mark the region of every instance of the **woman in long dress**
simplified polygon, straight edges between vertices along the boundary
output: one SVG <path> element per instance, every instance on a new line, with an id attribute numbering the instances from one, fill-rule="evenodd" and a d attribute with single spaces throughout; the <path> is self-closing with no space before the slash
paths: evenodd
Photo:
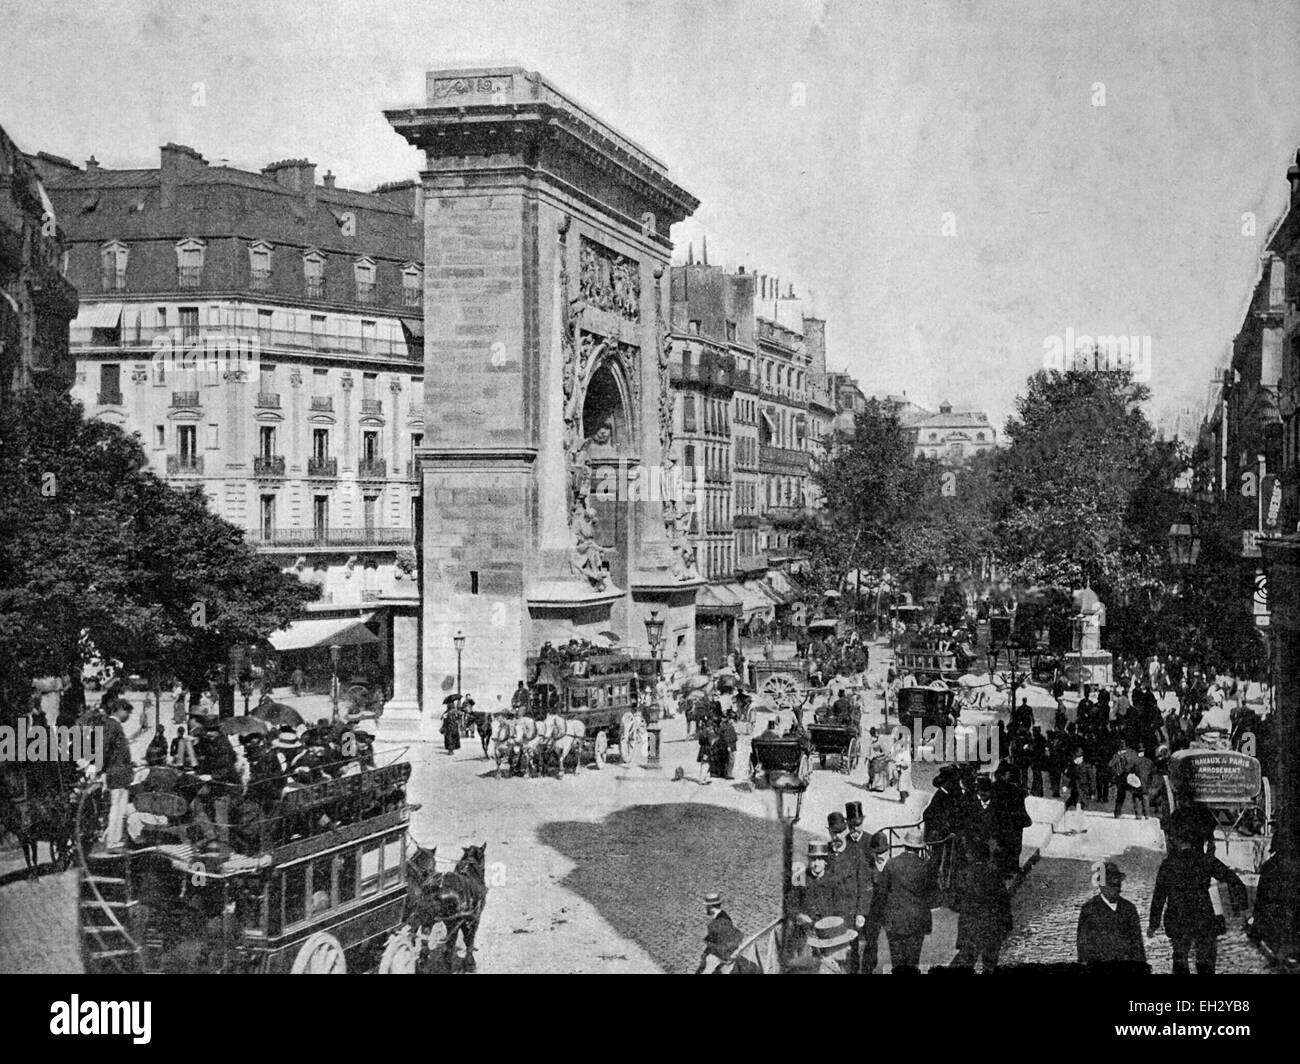
<path id="1" fill-rule="evenodd" d="M 458 704 L 452 703 L 446 705 L 440 729 L 444 739 L 445 750 L 451 755 L 460 748 L 460 710 Z"/>

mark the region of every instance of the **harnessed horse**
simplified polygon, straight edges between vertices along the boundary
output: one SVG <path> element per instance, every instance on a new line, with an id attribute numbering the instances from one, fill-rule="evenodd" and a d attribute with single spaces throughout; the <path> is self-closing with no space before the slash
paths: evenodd
<path id="1" fill-rule="evenodd" d="M 486 845 L 466 847 L 452 872 L 440 873 L 436 871 L 436 849 L 424 849 L 417 844 L 407 866 L 407 896 L 402 920 L 413 929 L 415 942 L 421 961 L 426 959 L 432 933 L 437 924 L 442 923 L 447 934 L 440 953 L 444 970 L 452 971 L 458 933 L 463 939 L 466 953 L 462 971 L 474 971 L 474 941 L 486 901 L 485 855 Z"/>
<path id="2" fill-rule="evenodd" d="M 562 777 L 565 763 L 575 748 L 585 737 L 585 725 L 582 721 L 565 718 L 555 713 L 551 713 L 540 723 L 538 744 L 539 754 L 543 754 L 543 763 L 546 756 L 554 756 L 556 760 L 556 775 Z"/>
<path id="3" fill-rule="evenodd" d="M 494 719 L 491 732 L 490 755 L 495 761 L 499 779 L 504 760 L 512 775 L 526 775 L 525 756 L 529 744 L 535 744 L 537 736 L 537 724 L 530 716 L 513 719 L 502 716 Z"/>

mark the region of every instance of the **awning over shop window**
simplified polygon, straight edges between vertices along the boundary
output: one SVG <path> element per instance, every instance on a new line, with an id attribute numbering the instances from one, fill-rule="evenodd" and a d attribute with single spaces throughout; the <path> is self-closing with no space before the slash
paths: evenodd
<path id="1" fill-rule="evenodd" d="M 757 614 L 772 615 L 776 603 L 772 596 L 763 592 L 759 581 L 748 581 L 739 585 L 743 610 L 746 615 Z"/>
<path id="2" fill-rule="evenodd" d="M 71 328 L 92 329 L 90 328 L 111 329 L 118 327 L 123 311 L 123 302 L 103 302 L 89 303 L 83 302 L 76 317 L 70 324 Z"/>
<path id="3" fill-rule="evenodd" d="M 743 610 L 743 604 L 739 597 L 728 590 L 727 585 L 705 585 L 697 591 L 696 610 L 698 614 L 730 616 L 739 616 Z"/>
<path id="4" fill-rule="evenodd" d="M 367 614 L 359 617 L 306 619 L 293 622 L 284 629 L 273 633 L 268 637 L 271 644 L 277 651 L 294 651 L 338 645 L 343 646 L 372 644 L 380 641 L 365 625 L 374 615 Z"/>
<path id="5" fill-rule="evenodd" d="M 424 324 L 422 319 L 414 319 L 402 318 L 401 323 L 409 338 L 413 340 L 423 341 L 424 336 Z"/>

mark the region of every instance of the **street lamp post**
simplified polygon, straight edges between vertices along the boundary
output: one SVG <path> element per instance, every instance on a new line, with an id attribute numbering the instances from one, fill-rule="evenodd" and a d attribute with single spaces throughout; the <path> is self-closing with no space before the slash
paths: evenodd
<path id="1" fill-rule="evenodd" d="M 659 656 L 661 646 L 664 623 L 659 617 L 657 610 L 652 610 L 644 622 L 652 660 L 655 667 L 656 688 L 661 672 L 661 662 Z M 655 715 L 655 724 L 647 726 L 647 768 L 656 768 L 660 767 L 661 739 L 661 732 Z M 658 697 L 657 689 L 654 698 Z"/>
<path id="2" fill-rule="evenodd" d="M 240 682 L 240 689 L 244 702 L 244 715 L 247 716 L 249 712 L 249 704 L 254 684 L 253 679 L 251 675 L 245 675 Z"/>
<path id="3" fill-rule="evenodd" d="M 333 644 L 329 648 L 332 670 L 331 694 L 332 700 L 332 720 L 337 722 L 338 716 L 338 696 L 339 692 L 338 669 L 341 653 L 341 645 Z"/>
<path id="4" fill-rule="evenodd" d="M 458 709 L 462 691 L 462 672 L 461 667 L 463 650 L 466 642 L 466 638 L 462 630 L 458 629 L 453 639 L 454 644 L 457 656 L 457 685 L 456 689 Z"/>
<path id="5" fill-rule="evenodd" d="M 770 784 L 776 798 L 777 814 L 783 828 L 782 893 L 781 892 L 783 928 L 788 929 L 792 915 L 792 889 L 794 842 L 794 828 L 800 817 L 803 795 L 808 782 L 795 774 L 782 772 L 771 779 Z"/>

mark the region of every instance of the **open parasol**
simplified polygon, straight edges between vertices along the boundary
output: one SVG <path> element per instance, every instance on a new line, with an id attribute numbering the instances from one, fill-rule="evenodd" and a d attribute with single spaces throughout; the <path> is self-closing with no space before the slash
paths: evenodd
<path id="1" fill-rule="evenodd" d="M 267 700 L 263 702 L 256 707 L 250 715 L 267 723 L 279 727 L 298 727 L 304 723 L 304 718 L 292 707 L 285 704 Z"/>
<path id="2" fill-rule="evenodd" d="M 229 736 L 238 736 L 252 734 L 265 734 L 270 731 L 270 725 L 264 720 L 253 714 L 223 718 L 219 723 L 219 729 L 222 734 Z"/>

